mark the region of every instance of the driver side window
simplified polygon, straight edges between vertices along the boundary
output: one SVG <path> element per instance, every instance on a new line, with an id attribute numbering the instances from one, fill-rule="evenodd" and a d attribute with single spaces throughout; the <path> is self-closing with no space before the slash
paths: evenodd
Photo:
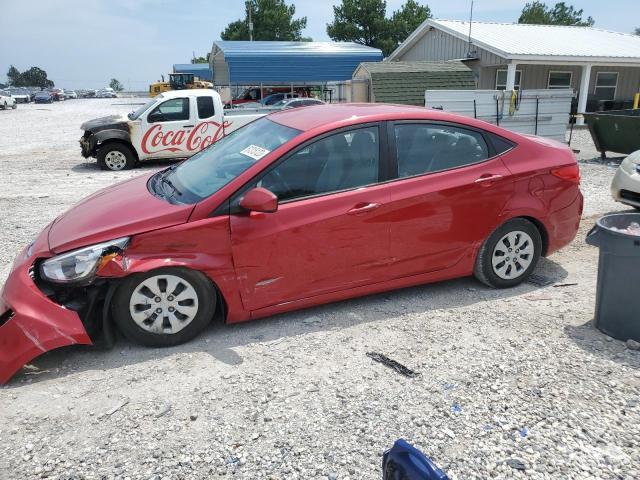
<path id="1" fill-rule="evenodd" d="M 367 127 L 336 134 L 323 138 L 298 151 L 267 173 L 256 184 L 273 192 L 281 202 L 299 198 L 355 188 L 377 183 L 379 176 L 379 144 L 378 127 Z"/>
<path id="2" fill-rule="evenodd" d="M 175 121 L 189 120 L 190 116 L 189 107 L 189 98 L 176 98 L 165 101 L 152 110 L 148 116 L 149 123 Z"/>

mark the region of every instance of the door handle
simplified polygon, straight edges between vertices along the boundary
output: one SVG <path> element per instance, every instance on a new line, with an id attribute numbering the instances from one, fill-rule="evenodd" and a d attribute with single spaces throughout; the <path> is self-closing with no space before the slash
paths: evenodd
<path id="1" fill-rule="evenodd" d="M 503 178 L 503 176 L 499 174 L 485 174 L 480 177 L 474 181 L 474 183 L 479 184 L 486 184 L 487 186 L 491 183 L 502 178 Z"/>
<path id="2" fill-rule="evenodd" d="M 347 212 L 348 214 L 353 215 L 357 215 L 369 212 L 374 210 L 381 206 L 377 203 L 362 203 L 364 204 L 359 204 L 354 207 Z"/>
<path id="3" fill-rule="evenodd" d="M 185 125 L 181 128 L 190 128 L 194 127 L 194 125 Z"/>

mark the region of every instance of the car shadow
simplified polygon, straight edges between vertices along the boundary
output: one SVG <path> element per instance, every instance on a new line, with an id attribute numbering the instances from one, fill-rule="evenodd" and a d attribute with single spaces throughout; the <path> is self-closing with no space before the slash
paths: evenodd
<path id="1" fill-rule="evenodd" d="M 567 336 L 580 348 L 591 355 L 636 369 L 640 369 L 640 353 L 629 350 L 626 346 L 624 341 L 613 339 L 604 333 L 595 328 L 595 320 L 593 319 L 581 325 L 567 325 L 564 329 Z"/>
<path id="2" fill-rule="evenodd" d="M 245 360 L 233 349 L 249 344 L 274 342 L 280 339 L 306 335 L 317 332 L 348 328 L 365 323 L 374 323 L 409 314 L 426 314 L 434 310 L 466 307 L 480 302 L 510 298 L 534 292 L 542 288 L 527 282 L 510 289 L 498 290 L 485 286 L 472 277 L 458 279 L 406 288 L 327 304 L 320 306 L 277 315 L 254 321 L 227 325 L 220 322 L 215 323 L 195 340 L 179 346 L 160 349 L 140 346 L 120 337 L 113 349 L 103 350 L 91 347 L 77 346 L 67 347 L 45 353 L 15 375 L 5 388 L 18 388 L 26 382 L 33 383 L 58 378 L 88 370 L 109 370 L 177 354 L 203 352 L 226 365 L 240 365 Z M 552 260 L 541 258 L 535 273 L 559 284 L 567 277 L 567 271 L 559 264 Z"/>

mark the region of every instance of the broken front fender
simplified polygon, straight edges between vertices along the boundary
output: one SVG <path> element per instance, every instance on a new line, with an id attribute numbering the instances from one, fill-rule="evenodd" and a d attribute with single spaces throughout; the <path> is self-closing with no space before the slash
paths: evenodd
<path id="1" fill-rule="evenodd" d="M 77 344 L 84 344 L 88 345 L 92 343 L 77 313 L 53 302 L 40 291 L 30 275 L 31 264 L 24 250 L 17 259 L 0 295 L 0 384 L 4 384 L 24 365 L 41 354 L 56 348 Z"/>

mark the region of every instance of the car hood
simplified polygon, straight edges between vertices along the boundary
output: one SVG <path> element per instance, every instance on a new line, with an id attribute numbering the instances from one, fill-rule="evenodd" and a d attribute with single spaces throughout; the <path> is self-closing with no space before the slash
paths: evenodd
<path id="1" fill-rule="evenodd" d="M 49 249 L 56 254 L 89 245 L 127 236 L 164 228 L 186 222 L 195 205 L 179 205 L 171 204 L 152 195 L 147 188 L 148 179 L 154 174 L 147 174 L 103 189 L 82 200 L 56 219 L 48 232 Z"/>
<path id="2" fill-rule="evenodd" d="M 127 116 L 122 114 L 112 115 L 98 118 L 84 122 L 80 128 L 85 131 L 89 130 L 94 132 L 106 129 L 114 129 L 112 128 L 127 130 L 128 132 L 128 124 L 129 120 Z"/>

